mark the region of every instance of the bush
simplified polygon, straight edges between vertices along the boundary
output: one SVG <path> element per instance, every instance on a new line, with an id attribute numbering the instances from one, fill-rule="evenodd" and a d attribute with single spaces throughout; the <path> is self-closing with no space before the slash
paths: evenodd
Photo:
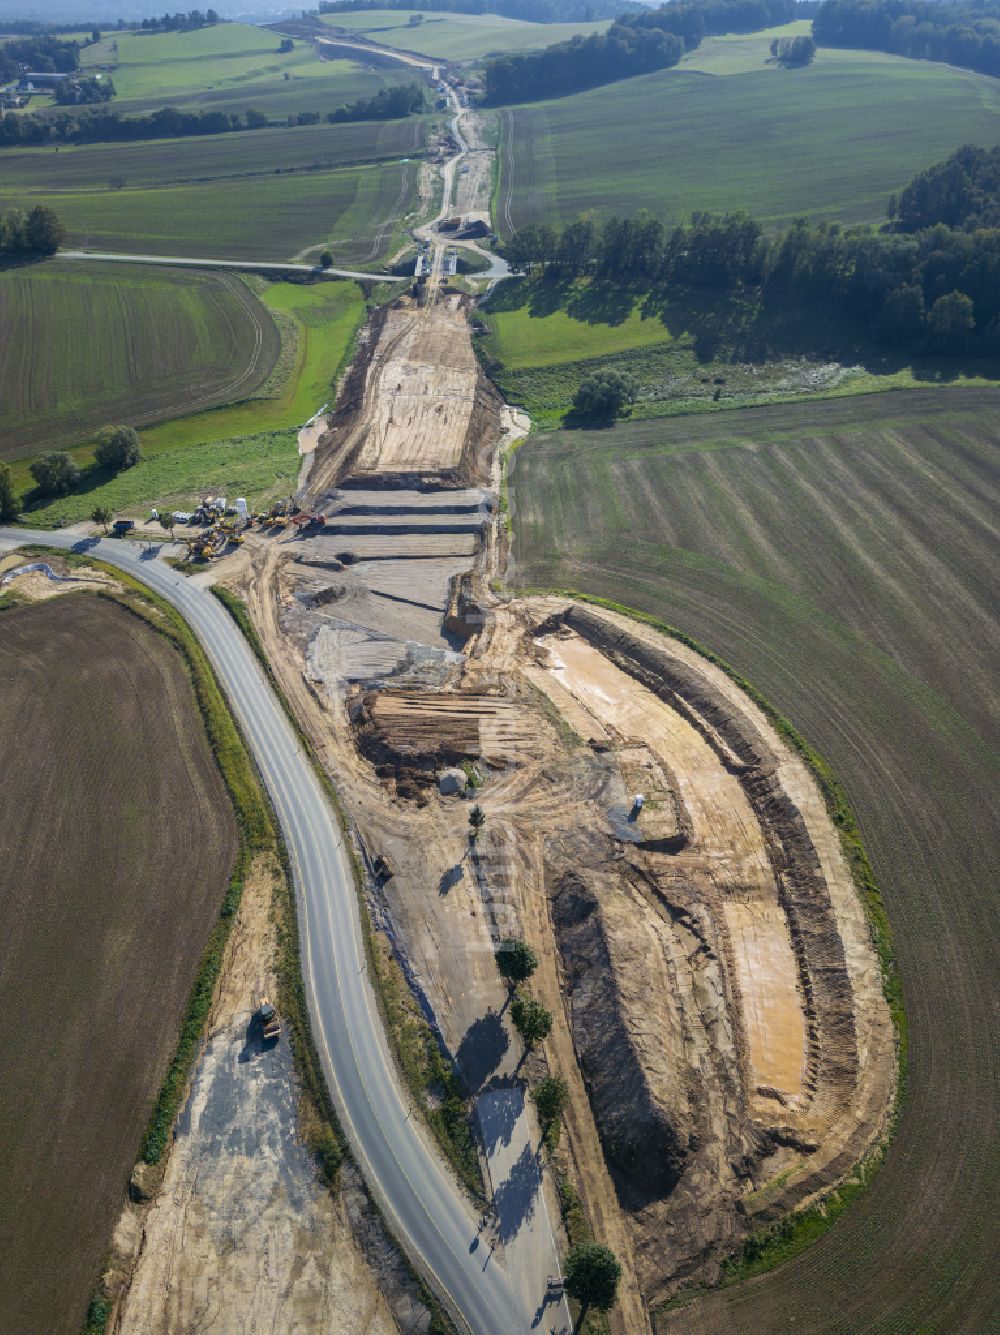
<path id="1" fill-rule="evenodd" d="M 0 522 L 7 523 L 13 522 L 17 518 L 19 511 L 19 503 L 14 491 L 12 475 L 10 468 L 6 463 L 0 462 Z"/>
<path id="2" fill-rule="evenodd" d="M 98 432 L 95 454 L 96 462 L 101 468 L 116 472 L 132 467 L 139 461 L 139 438 L 134 428 L 127 426 L 106 426 Z"/>
<path id="3" fill-rule="evenodd" d="M 39 493 L 43 496 L 54 496 L 65 495 L 75 487 L 79 480 L 79 468 L 68 453 L 56 451 L 41 456 L 31 463 L 29 470 Z"/>
<path id="4" fill-rule="evenodd" d="M 605 1312 L 614 1304 L 621 1275 L 621 1265 L 611 1250 L 597 1243 L 586 1243 L 573 1248 L 570 1252 L 565 1265 L 565 1288 L 567 1293 L 578 1300 L 584 1310 L 592 1306 Z"/>
<path id="5" fill-rule="evenodd" d="M 574 410 L 583 418 L 590 420 L 610 420 L 618 416 L 626 405 L 634 402 L 638 392 L 638 381 L 629 373 L 611 370 L 602 370 L 589 375 L 581 382 L 573 401 Z"/>

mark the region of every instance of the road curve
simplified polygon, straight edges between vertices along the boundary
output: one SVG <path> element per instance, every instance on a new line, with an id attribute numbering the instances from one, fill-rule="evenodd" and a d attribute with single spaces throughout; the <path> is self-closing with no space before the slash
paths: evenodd
<path id="1" fill-rule="evenodd" d="M 269 272 L 273 271 L 303 273 L 319 276 L 325 275 L 374 282 L 397 282 L 406 280 L 396 275 L 374 272 L 354 271 L 343 269 L 288 262 L 227 260 L 217 259 L 78 250 L 59 250 L 54 258 L 60 260 L 82 260 L 124 263 L 137 263 L 173 267 L 186 267 Z"/>
<path id="2" fill-rule="evenodd" d="M 338 823 L 312 767 L 246 641 L 222 605 L 207 591 L 155 559 L 143 559 L 141 547 L 129 541 L 81 539 L 76 534 L 0 527 L 0 551 L 29 542 L 82 551 L 122 569 L 168 600 L 185 618 L 206 649 L 257 764 L 275 808 L 289 853 L 299 915 L 303 972 L 314 1035 L 333 1098 L 353 1152 L 395 1236 L 450 1309 L 460 1328 L 478 1335 L 510 1335 L 531 1330 L 531 1317 L 518 1308 L 506 1272 L 479 1238 L 472 1210 L 429 1142 L 402 1089 L 385 1038 L 365 960 L 359 907 Z"/>

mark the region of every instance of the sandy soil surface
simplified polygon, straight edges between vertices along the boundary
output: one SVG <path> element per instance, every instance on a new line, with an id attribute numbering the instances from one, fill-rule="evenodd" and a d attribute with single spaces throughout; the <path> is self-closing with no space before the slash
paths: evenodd
<path id="1" fill-rule="evenodd" d="M 480 481 L 476 459 L 478 442 L 469 441 L 481 399 L 490 397 L 471 346 L 462 296 L 452 294 L 421 308 L 404 297 L 386 312 L 349 381 L 349 393 L 358 398 L 344 421 L 337 421 L 318 449 L 308 490 L 319 498 L 349 475 L 360 481 L 404 475 L 435 475 L 447 479 L 450 486 Z"/>
<path id="2" fill-rule="evenodd" d="M 732 936 L 744 1024 L 750 1036 L 750 1055 L 755 1093 L 776 1091 L 786 1099 L 800 1095 L 805 1058 L 805 1030 L 802 996 L 788 926 L 778 900 L 778 890 L 763 832 L 736 777 L 726 772 L 708 743 L 689 721 L 640 686 L 592 646 L 575 636 L 548 643 L 550 671 L 596 720 L 623 738 L 642 739 L 674 770 L 693 828 L 691 858 L 725 898 L 726 919 L 739 928 Z"/>
<path id="3" fill-rule="evenodd" d="M 273 964 L 276 942 L 271 869 L 260 865 L 248 881 L 231 940 L 224 980 L 189 1100 L 181 1116 L 161 1190 L 141 1223 L 130 1208 L 119 1231 L 120 1241 L 141 1228 L 140 1249 L 131 1284 L 114 1329 L 124 1335 L 186 1335 L 190 1332 L 275 1332 L 322 1330 L 389 1335 L 398 1328 L 352 1235 L 343 1197 L 335 1198 L 317 1180 L 313 1162 L 297 1136 L 295 1083 L 287 1037 L 266 1045 L 253 1018 L 255 996 L 276 994 Z"/>
<path id="4" fill-rule="evenodd" d="M 98 570 L 72 570 L 57 555 L 47 558 L 45 563 L 57 578 L 53 579 L 46 572 L 39 570 L 27 570 L 21 574 L 12 573 L 35 563 L 33 559 L 27 559 L 23 555 L 13 554 L 0 559 L 0 592 L 15 594 L 30 601 L 39 601 L 84 589 L 93 590 L 100 587 L 119 588 L 118 581 Z"/>

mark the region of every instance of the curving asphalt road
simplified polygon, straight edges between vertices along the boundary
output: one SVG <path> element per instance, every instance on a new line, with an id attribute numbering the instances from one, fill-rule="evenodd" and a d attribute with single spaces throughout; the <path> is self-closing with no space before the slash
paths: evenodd
<path id="1" fill-rule="evenodd" d="M 359 908 L 338 823 L 314 771 L 243 636 L 221 604 L 210 593 L 155 559 L 144 559 L 140 546 L 129 541 L 80 539 L 78 534 L 0 528 L 0 551 L 29 542 L 85 552 L 125 570 L 172 603 L 186 619 L 206 649 L 250 747 L 274 805 L 289 852 L 300 920 L 303 970 L 314 1034 L 334 1100 L 353 1152 L 394 1234 L 450 1309 L 459 1326 L 477 1335 L 510 1335 L 531 1330 L 532 1318 L 519 1308 L 506 1272 L 480 1240 L 472 1210 L 427 1140 L 418 1118 L 413 1118 L 387 1046 L 365 962 Z"/>

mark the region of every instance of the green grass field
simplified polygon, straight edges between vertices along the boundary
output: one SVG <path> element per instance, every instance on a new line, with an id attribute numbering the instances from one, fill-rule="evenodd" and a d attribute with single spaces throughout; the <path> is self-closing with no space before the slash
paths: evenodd
<path id="1" fill-rule="evenodd" d="M 125 266 L 50 263 L 0 271 L 0 391 L 4 417 L 0 457 L 11 458 L 84 440 L 100 425 L 122 421 L 138 425 L 202 406 L 248 398 L 259 390 L 276 364 L 280 340 L 274 322 L 252 291 L 237 276 Z"/>
<path id="2" fill-rule="evenodd" d="M 423 11 L 423 21 L 416 27 L 409 26 L 410 14 L 419 11 L 391 10 L 372 10 L 363 12 L 326 15 L 322 20 L 325 24 L 353 31 L 379 44 L 452 61 L 475 61 L 491 54 L 535 50 L 582 35 L 606 31 L 610 21 L 551 24 L 532 23 L 497 16 Z"/>
<path id="3" fill-rule="evenodd" d="M 297 40 L 292 53 L 278 53 L 281 37 L 262 28 L 232 23 L 183 33 L 148 33 L 108 34 L 99 45 L 86 48 L 80 60 L 85 67 L 109 67 L 116 89 L 115 109 L 130 114 L 166 105 L 241 113 L 254 106 L 275 119 L 301 111 L 326 111 L 411 77 L 404 71 L 377 71 L 349 61 L 321 61 L 308 43 Z"/>
<path id="4" fill-rule="evenodd" d="M 153 455 L 110 480 L 84 488 L 70 496 L 53 499 L 25 516 L 33 526 L 52 527 L 87 519 L 96 505 L 106 505 L 116 513 L 129 512 L 143 516 L 150 506 L 192 509 L 203 495 L 243 495 L 254 508 L 276 498 L 289 495 L 295 488 L 300 463 L 293 429 L 209 442 L 188 448 Z"/>
<path id="5" fill-rule="evenodd" d="M 773 39 L 811 34 L 811 20 L 807 19 L 756 32 L 703 38 L 698 48 L 683 55 L 678 68 L 683 70 L 698 71 L 715 75 L 726 75 L 759 71 L 770 62 L 770 44 Z"/>
<path id="6" fill-rule="evenodd" d="M 169 501 L 180 507 L 211 490 L 248 496 L 253 504 L 292 491 L 298 471 L 297 429 L 332 399 L 334 380 L 352 349 L 354 335 L 367 310 L 361 289 L 352 282 L 305 285 L 285 283 L 259 284 L 263 303 L 274 315 L 282 329 L 282 353 L 274 384 L 262 387 L 269 396 L 176 417 L 140 431 L 141 464 L 113 478 L 87 473 L 81 490 L 32 510 L 25 516 L 31 524 L 51 525 L 87 518 L 97 503 L 141 513 L 145 506 Z M 33 486 L 26 457 L 13 463 L 15 489 L 23 494 Z M 94 457 L 91 443 L 69 450 L 81 468 L 88 469 Z M 174 413 L 182 410 L 183 402 L 174 405 Z"/>
<path id="7" fill-rule="evenodd" d="M 120 144 L 93 144 L 47 148 L 3 150 L 5 192 L 108 191 L 111 179 L 122 179 L 129 188 L 178 184 L 191 184 L 375 163 L 409 156 L 423 148 L 426 130 L 423 118 L 416 117 L 403 120 L 269 129 L 210 136 Z"/>
<path id="8" fill-rule="evenodd" d="M 516 585 L 573 588 L 635 607 L 691 634 L 755 684 L 834 766 L 854 807 L 894 931 L 909 1019 L 909 1090 L 894 1141 L 874 1183 L 815 1246 L 761 1280 L 723 1290 L 662 1316 L 657 1329 L 712 1335 L 735 1331 L 981 1331 L 995 1323 L 994 1223 L 1000 1208 L 994 1134 L 996 1051 L 990 1013 L 997 933 L 996 871 L 1000 822 L 1000 717 L 993 670 L 1000 651 L 995 582 L 1000 464 L 1000 391 L 959 390 L 903 393 L 625 425 L 603 432 L 565 432 L 533 437 L 514 455 L 510 488 Z"/>
<path id="9" fill-rule="evenodd" d="M 885 55 L 821 49 L 812 66 L 790 70 L 774 66 L 713 75 L 679 67 L 563 98 L 501 112 L 500 179 L 495 208 L 501 232 L 537 219 L 565 223 L 587 208 L 603 218 L 647 207 L 667 222 L 685 221 L 693 211 L 744 209 L 769 224 L 783 224 L 796 217 L 854 222 L 882 220 L 888 198 L 920 170 L 967 142 L 991 146 L 1000 138 L 1000 82 L 950 67 Z"/>
<path id="10" fill-rule="evenodd" d="M 47 192 L 16 192 L 9 202 L 28 209 L 39 202 L 53 208 L 67 225 L 69 246 L 145 254 L 207 258 L 286 261 L 330 245 L 339 264 L 351 266 L 380 259 L 386 253 L 400 219 L 413 207 L 418 165 L 393 162 L 337 170 L 256 176 L 146 189 Z"/>
<path id="11" fill-rule="evenodd" d="M 630 413 L 636 419 L 702 411 L 715 411 L 811 396 L 827 397 L 939 384 L 991 385 L 1000 383 L 996 362 L 905 359 L 861 338 L 837 310 L 772 303 L 751 312 L 703 291 L 693 296 L 673 290 L 666 300 L 587 280 L 562 281 L 549 278 L 505 282 L 478 314 L 491 332 L 476 340 L 479 350 L 506 400 L 528 411 L 536 427 L 554 428 L 570 410 L 577 388 L 586 375 L 602 368 L 629 371 L 639 383 L 639 398 Z"/>

